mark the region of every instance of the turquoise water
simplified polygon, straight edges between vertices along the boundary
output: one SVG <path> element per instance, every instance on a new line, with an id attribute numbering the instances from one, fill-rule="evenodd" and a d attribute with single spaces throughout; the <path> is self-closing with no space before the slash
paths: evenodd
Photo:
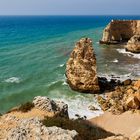
<path id="1" fill-rule="evenodd" d="M 68 16 L 70 17 L 62 16 L 54 16 L 22 17 L 17 16 L 13 17 L 6 17 L 0 17 L 0 112 L 2 113 L 13 107 L 17 105 L 33 99 L 33 97 L 38 96 L 47 96 L 53 99 L 59 99 L 65 101 L 69 106 L 71 115 L 74 116 L 75 113 L 79 113 L 81 115 L 96 115 L 101 112 L 91 112 L 86 108 L 90 104 L 96 104 L 96 102 L 93 95 L 87 95 L 81 94 L 71 90 L 65 82 L 65 64 L 69 57 L 70 53 L 74 47 L 75 42 L 79 40 L 82 37 L 91 37 L 94 41 L 94 46 L 96 54 L 98 67 L 98 75 L 106 75 L 108 76 L 112 74 L 121 75 L 125 78 L 128 76 L 139 77 L 140 75 L 140 56 L 128 54 L 123 50 L 122 46 L 115 46 L 99 45 L 98 41 L 102 38 L 102 32 L 106 25 L 113 19 L 140 19 L 140 16 L 125 16 L 121 17 L 117 16 L 114 17 L 110 16 Z"/>

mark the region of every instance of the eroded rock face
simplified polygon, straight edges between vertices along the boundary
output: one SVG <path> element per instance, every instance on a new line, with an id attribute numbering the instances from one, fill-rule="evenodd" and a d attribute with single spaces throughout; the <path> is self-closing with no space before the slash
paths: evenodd
<path id="1" fill-rule="evenodd" d="M 126 50 L 131 52 L 134 53 L 140 53 L 140 33 L 139 35 L 135 35 L 132 37 L 131 38 L 128 42 L 125 48 L 126 48 Z"/>
<path id="2" fill-rule="evenodd" d="M 114 114 L 120 114 L 126 111 L 131 110 L 136 110 L 134 111 L 140 110 L 140 80 L 136 80 L 138 81 L 131 81 L 133 82 L 129 85 L 125 85 L 124 87 L 124 85 L 116 87 L 114 91 L 107 93 L 106 94 L 106 98 L 104 98 L 100 96 L 98 96 L 98 99 L 97 99 L 100 105 L 102 110 L 105 111 L 109 111 L 113 113 Z"/>
<path id="3" fill-rule="evenodd" d="M 5 140 L 31 140 L 35 139 L 40 140 L 55 140 L 53 139 L 62 140 L 74 140 L 75 138 L 78 134 L 75 130 L 69 131 L 71 130 L 65 130 L 58 127 L 52 126 L 54 127 L 47 127 L 41 123 L 39 119 L 37 118 L 30 118 L 32 119 L 17 120 L 17 122 L 18 126 L 14 127 L 10 130 L 7 133 Z"/>
<path id="4" fill-rule="evenodd" d="M 69 59 L 66 65 L 66 73 L 67 81 L 71 88 L 78 91 L 82 92 L 86 92 L 95 93 L 99 91 L 101 89 L 99 89 L 97 73 L 96 66 L 96 60 L 93 47 L 92 46 L 92 40 L 88 38 L 84 38 L 82 39 L 76 43 L 75 47 L 71 54 Z"/>
<path id="5" fill-rule="evenodd" d="M 33 101 L 34 107 L 30 110 L 26 112 L 23 112 L 19 110 L 14 110 L 9 112 L 9 113 L 1 115 L 0 118 L 0 140 L 56 140 L 54 139 L 61 140 L 75 140 L 78 134 L 75 130 L 70 131 L 70 130 L 61 129 L 61 128 L 53 126 L 54 127 L 47 127 L 47 124 L 42 121 L 44 121 L 46 117 L 56 117 L 57 115 L 60 117 L 68 117 L 68 105 L 63 102 L 58 101 L 54 101 L 48 98 L 49 97 L 45 97 L 37 96 L 39 97 L 35 97 Z"/>
<path id="6" fill-rule="evenodd" d="M 33 103 L 35 107 L 36 108 L 37 108 L 44 111 L 53 112 L 58 114 L 59 116 L 68 117 L 68 105 L 63 102 L 58 101 L 54 101 L 47 97 L 44 97 L 38 96 L 34 98 Z"/>
<path id="7" fill-rule="evenodd" d="M 140 20 L 112 20 L 107 26 L 104 30 L 103 32 L 103 36 L 101 41 L 100 42 L 100 43 L 107 44 L 116 44 L 122 42 L 127 41 L 133 36 L 140 33 Z"/>

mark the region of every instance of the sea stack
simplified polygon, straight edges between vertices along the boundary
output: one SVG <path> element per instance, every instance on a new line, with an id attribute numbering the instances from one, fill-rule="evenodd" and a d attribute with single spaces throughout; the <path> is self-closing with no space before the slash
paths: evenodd
<path id="1" fill-rule="evenodd" d="M 96 66 L 96 59 L 93 47 L 92 46 L 92 40 L 89 38 L 82 38 L 81 40 L 77 42 L 74 49 L 71 54 L 69 59 L 66 65 L 66 73 L 67 81 L 71 88 L 74 90 L 87 93 L 87 92 L 91 93 L 95 93 L 99 92 L 100 89 L 98 84 L 98 80 Z"/>
<path id="2" fill-rule="evenodd" d="M 100 42 L 102 44 L 117 44 L 123 42 L 128 42 L 126 41 L 130 40 L 130 38 L 137 34 L 140 34 L 140 20 L 112 20 L 107 26 L 104 30 L 103 32 L 103 36 Z"/>
<path id="3" fill-rule="evenodd" d="M 125 47 L 126 51 L 129 51 L 133 53 L 140 53 L 140 33 L 139 35 L 135 35 L 130 39 Z"/>

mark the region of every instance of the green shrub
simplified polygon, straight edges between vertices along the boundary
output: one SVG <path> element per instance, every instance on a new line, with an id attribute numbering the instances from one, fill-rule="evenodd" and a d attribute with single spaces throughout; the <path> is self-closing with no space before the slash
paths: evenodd
<path id="1" fill-rule="evenodd" d="M 20 105 L 20 108 L 19 106 L 18 111 L 25 112 L 27 112 L 31 110 L 34 106 L 35 105 L 31 102 L 27 102 L 24 104 Z"/>

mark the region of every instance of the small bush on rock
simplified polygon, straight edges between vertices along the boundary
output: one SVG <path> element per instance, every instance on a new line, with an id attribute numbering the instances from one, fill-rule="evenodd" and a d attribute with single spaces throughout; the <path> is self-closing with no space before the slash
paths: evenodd
<path id="1" fill-rule="evenodd" d="M 35 105 L 31 102 L 26 102 L 26 103 L 21 105 L 18 109 L 18 111 L 25 112 L 27 112 L 31 110 L 34 106 Z"/>

